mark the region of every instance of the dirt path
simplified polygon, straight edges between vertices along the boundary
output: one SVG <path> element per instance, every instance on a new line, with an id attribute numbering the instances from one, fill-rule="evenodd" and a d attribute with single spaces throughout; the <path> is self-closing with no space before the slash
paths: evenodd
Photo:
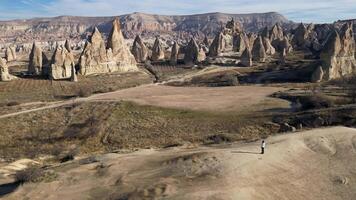
<path id="1" fill-rule="evenodd" d="M 49 183 L 25 184 L 4 199 L 120 199 L 191 199 L 233 200 L 237 199 L 252 200 L 273 200 L 278 199 L 301 200 L 336 200 L 353 199 L 356 195 L 356 164 L 356 129 L 341 127 L 333 127 L 271 137 L 267 139 L 266 154 L 260 155 L 260 141 L 253 143 L 239 143 L 228 145 L 219 145 L 207 147 L 179 147 L 162 150 L 147 149 L 127 154 L 108 154 L 97 157 L 95 163 L 85 163 L 79 160 L 55 169 L 58 174 L 58 180 Z"/>
<path id="2" fill-rule="evenodd" d="M 0 115 L 0 119 L 33 112 L 60 107 L 83 102 L 114 101 L 132 101 L 144 105 L 149 105 L 173 108 L 196 110 L 215 111 L 232 111 L 236 112 L 249 111 L 258 111 L 266 109 L 283 108 L 289 108 L 289 102 L 283 100 L 267 97 L 277 91 L 285 90 L 283 88 L 273 87 L 251 86 L 225 87 L 212 88 L 204 87 L 175 87 L 152 84 L 126 89 L 108 93 L 98 94 L 89 97 L 49 103 L 45 106 L 12 113 L 3 115 Z"/>

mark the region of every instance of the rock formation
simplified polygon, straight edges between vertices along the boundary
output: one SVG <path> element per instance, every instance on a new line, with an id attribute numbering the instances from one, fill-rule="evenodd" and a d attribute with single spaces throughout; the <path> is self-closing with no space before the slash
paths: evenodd
<path id="1" fill-rule="evenodd" d="M 253 46 L 252 51 L 253 60 L 259 62 L 265 62 L 265 61 L 267 57 L 266 51 L 263 44 L 262 38 L 261 36 L 257 38 Z"/>
<path id="2" fill-rule="evenodd" d="M 185 49 L 184 62 L 186 64 L 196 64 L 204 60 L 205 60 L 205 52 L 201 49 L 200 49 L 198 44 L 197 43 L 194 38 L 192 38 L 189 43 L 186 47 Z"/>
<path id="3" fill-rule="evenodd" d="M 234 22 L 236 21 L 232 18 L 231 20 L 227 22 L 225 29 L 226 34 L 233 35 L 237 33 L 240 33 L 242 30 L 242 25 L 238 22 Z"/>
<path id="4" fill-rule="evenodd" d="M 143 63 L 147 60 L 148 54 L 148 49 L 144 43 L 139 35 L 137 35 L 134 41 L 132 49 L 132 53 L 134 56 L 137 62 Z"/>
<path id="5" fill-rule="evenodd" d="M 276 51 L 274 47 L 272 45 L 269 39 L 265 37 L 263 39 L 263 44 L 266 51 L 266 54 L 269 55 L 274 55 Z"/>
<path id="6" fill-rule="evenodd" d="M 318 83 L 322 81 L 324 74 L 322 67 L 323 66 L 319 66 L 313 73 L 311 78 L 311 82 L 316 83 Z"/>
<path id="7" fill-rule="evenodd" d="M 206 47 L 210 47 L 210 45 L 211 45 L 209 40 L 207 36 L 205 36 L 203 42 L 203 43 Z"/>
<path id="8" fill-rule="evenodd" d="M 345 24 L 340 31 L 340 34 L 335 30 L 330 34 L 322 50 L 320 57 L 323 64 L 322 64 L 324 75 L 323 80 L 329 80 L 339 78 L 350 75 L 356 72 L 355 47 L 355 40 L 353 34 L 353 29 L 352 24 Z"/>
<path id="9" fill-rule="evenodd" d="M 48 69 L 43 65 L 46 65 L 48 60 L 46 56 L 44 55 L 40 46 L 35 42 L 34 41 L 32 48 L 29 58 L 29 61 L 28 72 L 33 75 L 48 75 Z"/>
<path id="10" fill-rule="evenodd" d="M 278 61 L 280 65 L 285 65 L 286 63 L 287 51 L 288 50 L 284 48 L 280 53 L 279 51 L 279 61 Z"/>
<path id="11" fill-rule="evenodd" d="M 296 47 L 298 47 L 302 48 L 307 46 L 307 40 L 309 36 L 309 32 L 306 26 L 302 23 L 296 28 L 292 42 Z"/>
<path id="12" fill-rule="evenodd" d="M 284 34 L 283 29 L 279 24 L 275 24 L 272 28 L 270 32 L 270 36 L 269 38 L 272 43 L 276 40 L 282 40 L 284 38 Z"/>
<path id="13" fill-rule="evenodd" d="M 214 57 L 218 56 L 225 50 L 226 42 L 224 36 L 222 32 L 218 33 L 220 34 L 217 34 L 212 43 L 210 46 L 209 51 L 209 56 Z"/>
<path id="14" fill-rule="evenodd" d="M 286 36 L 282 39 L 277 41 L 276 39 L 275 41 L 275 45 L 274 45 L 276 49 L 276 51 L 281 52 L 283 52 L 285 48 L 286 50 L 287 55 L 288 53 L 292 52 L 293 49 L 291 44 L 290 44 L 289 40 L 287 36 Z"/>
<path id="15" fill-rule="evenodd" d="M 173 46 L 171 51 L 170 64 L 173 65 L 177 65 L 178 58 L 179 52 L 180 47 L 179 46 L 177 42 L 175 42 Z"/>
<path id="16" fill-rule="evenodd" d="M 58 46 L 55 51 L 53 55 L 50 67 L 49 74 L 49 78 L 52 80 L 56 80 L 67 79 L 71 78 L 72 74 L 72 70 L 75 66 L 74 57 L 70 51 L 69 52 L 67 48 L 65 48 Z"/>
<path id="17" fill-rule="evenodd" d="M 252 55 L 250 50 L 248 49 L 250 48 L 245 48 L 244 52 L 242 53 L 241 58 L 240 64 L 246 67 L 251 67 L 253 65 L 252 60 Z"/>
<path id="18" fill-rule="evenodd" d="M 16 77 L 9 74 L 8 67 L 6 63 L 6 60 L 1 58 L 0 59 L 0 81 L 10 81 L 14 79 L 16 79 Z"/>
<path id="19" fill-rule="evenodd" d="M 255 41 L 258 37 L 257 35 L 253 33 L 249 33 L 248 36 L 248 41 L 249 41 L 248 45 L 250 48 L 250 50 L 253 46 Z"/>
<path id="20" fill-rule="evenodd" d="M 98 73 L 107 73 L 119 71 L 121 72 L 134 71 L 138 70 L 136 64 L 135 57 L 131 53 L 124 40 L 120 27 L 118 20 L 117 19 L 113 21 L 113 26 L 110 34 L 108 40 L 108 49 L 106 49 L 105 43 L 99 30 L 95 28 L 90 39 L 86 43 L 83 51 L 80 57 L 79 66 L 80 64 L 80 73 L 83 75 L 88 75 Z"/>
<path id="21" fill-rule="evenodd" d="M 89 40 L 87 41 L 83 51 L 80 57 L 79 66 L 80 64 L 80 74 L 84 75 L 88 75 L 98 73 L 106 73 L 114 71 L 116 63 L 112 60 L 108 60 L 108 53 L 106 50 L 105 43 L 99 30 L 95 27 L 93 32 Z"/>
<path id="22" fill-rule="evenodd" d="M 161 43 L 160 39 L 157 36 L 153 46 L 152 51 L 152 61 L 155 61 L 164 60 L 165 57 L 164 50 Z"/>
<path id="23" fill-rule="evenodd" d="M 205 61 L 207 56 L 206 57 L 206 53 L 203 48 L 200 48 L 198 54 L 197 62 L 199 63 Z"/>
<path id="24" fill-rule="evenodd" d="M 137 65 L 135 58 L 131 53 L 130 49 L 129 48 L 126 44 L 124 39 L 119 20 L 117 18 L 113 21 L 112 25 L 112 29 L 109 36 L 108 41 L 107 49 L 108 49 L 110 53 L 110 48 L 112 53 L 112 58 L 116 64 L 116 69 L 112 70 L 115 71 L 125 72 L 132 71 L 137 71 L 138 69 L 136 63 Z M 111 55 L 108 55 L 108 60 L 110 56 L 111 58 Z"/>
<path id="25" fill-rule="evenodd" d="M 240 34 L 235 34 L 233 38 L 233 50 L 236 52 L 240 52 L 238 53 L 242 54 L 246 48 L 249 48 L 249 44 L 247 36 L 245 33 L 238 33 Z"/>
<path id="26" fill-rule="evenodd" d="M 8 47 L 5 52 L 5 57 L 7 61 L 8 62 L 16 60 L 16 48 L 14 47 Z"/>
<path id="27" fill-rule="evenodd" d="M 73 82 L 78 82 L 78 80 L 75 67 L 76 66 L 72 66 L 71 72 L 71 76 L 70 81 Z"/>
<path id="28" fill-rule="evenodd" d="M 72 50 L 69 40 L 66 40 L 64 46 L 65 49 L 67 49 L 67 51 L 72 52 Z"/>
<path id="29" fill-rule="evenodd" d="M 260 35 L 264 38 L 266 38 L 270 39 L 270 35 L 268 27 L 266 26 L 262 31 Z"/>

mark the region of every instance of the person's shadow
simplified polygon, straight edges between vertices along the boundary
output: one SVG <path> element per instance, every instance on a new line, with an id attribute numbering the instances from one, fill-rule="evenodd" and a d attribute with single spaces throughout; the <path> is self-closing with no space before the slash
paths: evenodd
<path id="1" fill-rule="evenodd" d="M 256 152 L 246 151 L 232 151 L 231 153 L 245 154 L 262 154 L 260 152 Z"/>

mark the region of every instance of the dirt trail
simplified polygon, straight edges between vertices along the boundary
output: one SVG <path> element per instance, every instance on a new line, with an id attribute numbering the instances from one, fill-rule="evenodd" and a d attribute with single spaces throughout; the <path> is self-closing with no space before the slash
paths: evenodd
<path id="1" fill-rule="evenodd" d="M 233 200 L 237 199 L 252 200 L 273 200 L 278 199 L 301 200 L 352 200 L 356 195 L 356 152 L 355 147 L 356 129 L 341 127 L 333 127 L 271 137 L 267 139 L 266 154 L 261 156 L 259 147 L 260 141 L 253 143 L 240 143 L 207 147 L 179 147 L 163 150 L 143 150 L 127 154 L 107 154 L 96 158 L 97 162 L 86 164 L 79 160 L 55 169 L 58 174 L 58 180 L 49 183 L 27 184 L 21 186 L 13 193 L 3 199 L 48 199 L 52 200 L 63 199 L 125 199 L 129 200 L 138 199 L 191 199 Z"/>
<path id="2" fill-rule="evenodd" d="M 84 98 L 78 98 L 64 101 L 52 102 L 45 106 L 12 113 L 3 115 L 0 115 L 0 119 L 33 112 L 60 107 L 82 102 L 119 101 L 132 101 L 140 104 L 174 108 L 197 110 L 216 111 L 238 111 L 247 110 L 251 111 L 278 108 L 289 108 L 289 104 L 288 101 L 267 97 L 275 92 L 284 90 L 283 88 L 273 87 L 251 86 L 225 87 L 214 88 L 202 87 L 174 87 L 155 84 L 149 84 L 136 87 L 107 93 L 99 94 Z"/>

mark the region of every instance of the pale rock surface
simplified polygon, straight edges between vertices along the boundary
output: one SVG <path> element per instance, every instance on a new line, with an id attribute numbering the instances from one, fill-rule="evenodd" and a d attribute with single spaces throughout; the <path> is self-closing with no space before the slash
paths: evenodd
<path id="1" fill-rule="evenodd" d="M 136 63 L 135 57 L 131 53 L 128 47 L 125 42 L 120 26 L 119 21 L 115 18 L 108 40 L 107 50 L 105 44 L 105 43 L 99 30 L 95 28 L 89 41 L 87 41 L 79 61 L 80 69 L 80 73 L 83 75 L 87 75 L 99 73 L 121 72 L 136 71 L 138 70 Z"/>
<path id="2" fill-rule="evenodd" d="M 49 78 L 52 80 L 56 80 L 67 79 L 71 78 L 72 74 L 72 69 L 75 65 L 74 57 L 71 52 L 66 49 L 68 48 L 65 48 L 58 46 L 55 51 L 53 55 L 50 67 L 49 73 Z"/>
<path id="3" fill-rule="evenodd" d="M 15 61 L 17 57 L 16 54 L 16 48 L 14 47 L 8 47 L 5 52 L 5 57 L 7 61 L 8 62 Z"/>
<path id="4" fill-rule="evenodd" d="M 42 48 L 35 42 L 34 41 L 32 48 L 29 58 L 29 61 L 28 72 L 33 75 L 48 75 L 48 69 L 45 69 L 45 65 L 46 65 L 48 60 L 47 58 L 42 51 Z"/>
<path id="5" fill-rule="evenodd" d="M 323 80 L 330 80 L 339 78 L 353 74 L 356 72 L 355 47 L 355 40 L 353 34 L 353 29 L 352 24 L 346 24 L 341 28 L 340 34 L 335 30 L 330 34 L 327 41 L 324 46 L 320 56 L 323 64 L 322 65 L 324 73 Z"/>
<path id="6" fill-rule="evenodd" d="M 6 60 L 1 58 L 0 59 L 0 81 L 10 81 L 14 79 L 16 79 L 16 77 L 9 74 L 8 67 L 6 63 Z"/>
<path id="7" fill-rule="evenodd" d="M 124 39 L 119 20 L 117 18 L 113 21 L 112 28 L 112 29 L 109 36 L 108 41 L 107 49 L 111 49 L 110 56 L 109 54 L 107 59 L 112 58 L 116 64 L 117 65 L 113 67 L 117 67 L 112 71 L 126 72 L 131 71 L 138 71 L 137 65 L 135 58 L 132 54 L 129 48 L 126 44 Z"/>
<path id="8" fill-rule="evenodd" d="M 116 64 L 113 60 L 109 60 L 107 55 L 108 53 L 105 46 L 105 43 L 99 30 L 95 27 L 90 39 L 86 42 L 84 49 L 80 57 L 79 66 L 80 64 L 80 74 L 85 75 L 87 75 L 99 73 L 105 73 L 112 72 L 115 67 L 116 69 Z"/>

